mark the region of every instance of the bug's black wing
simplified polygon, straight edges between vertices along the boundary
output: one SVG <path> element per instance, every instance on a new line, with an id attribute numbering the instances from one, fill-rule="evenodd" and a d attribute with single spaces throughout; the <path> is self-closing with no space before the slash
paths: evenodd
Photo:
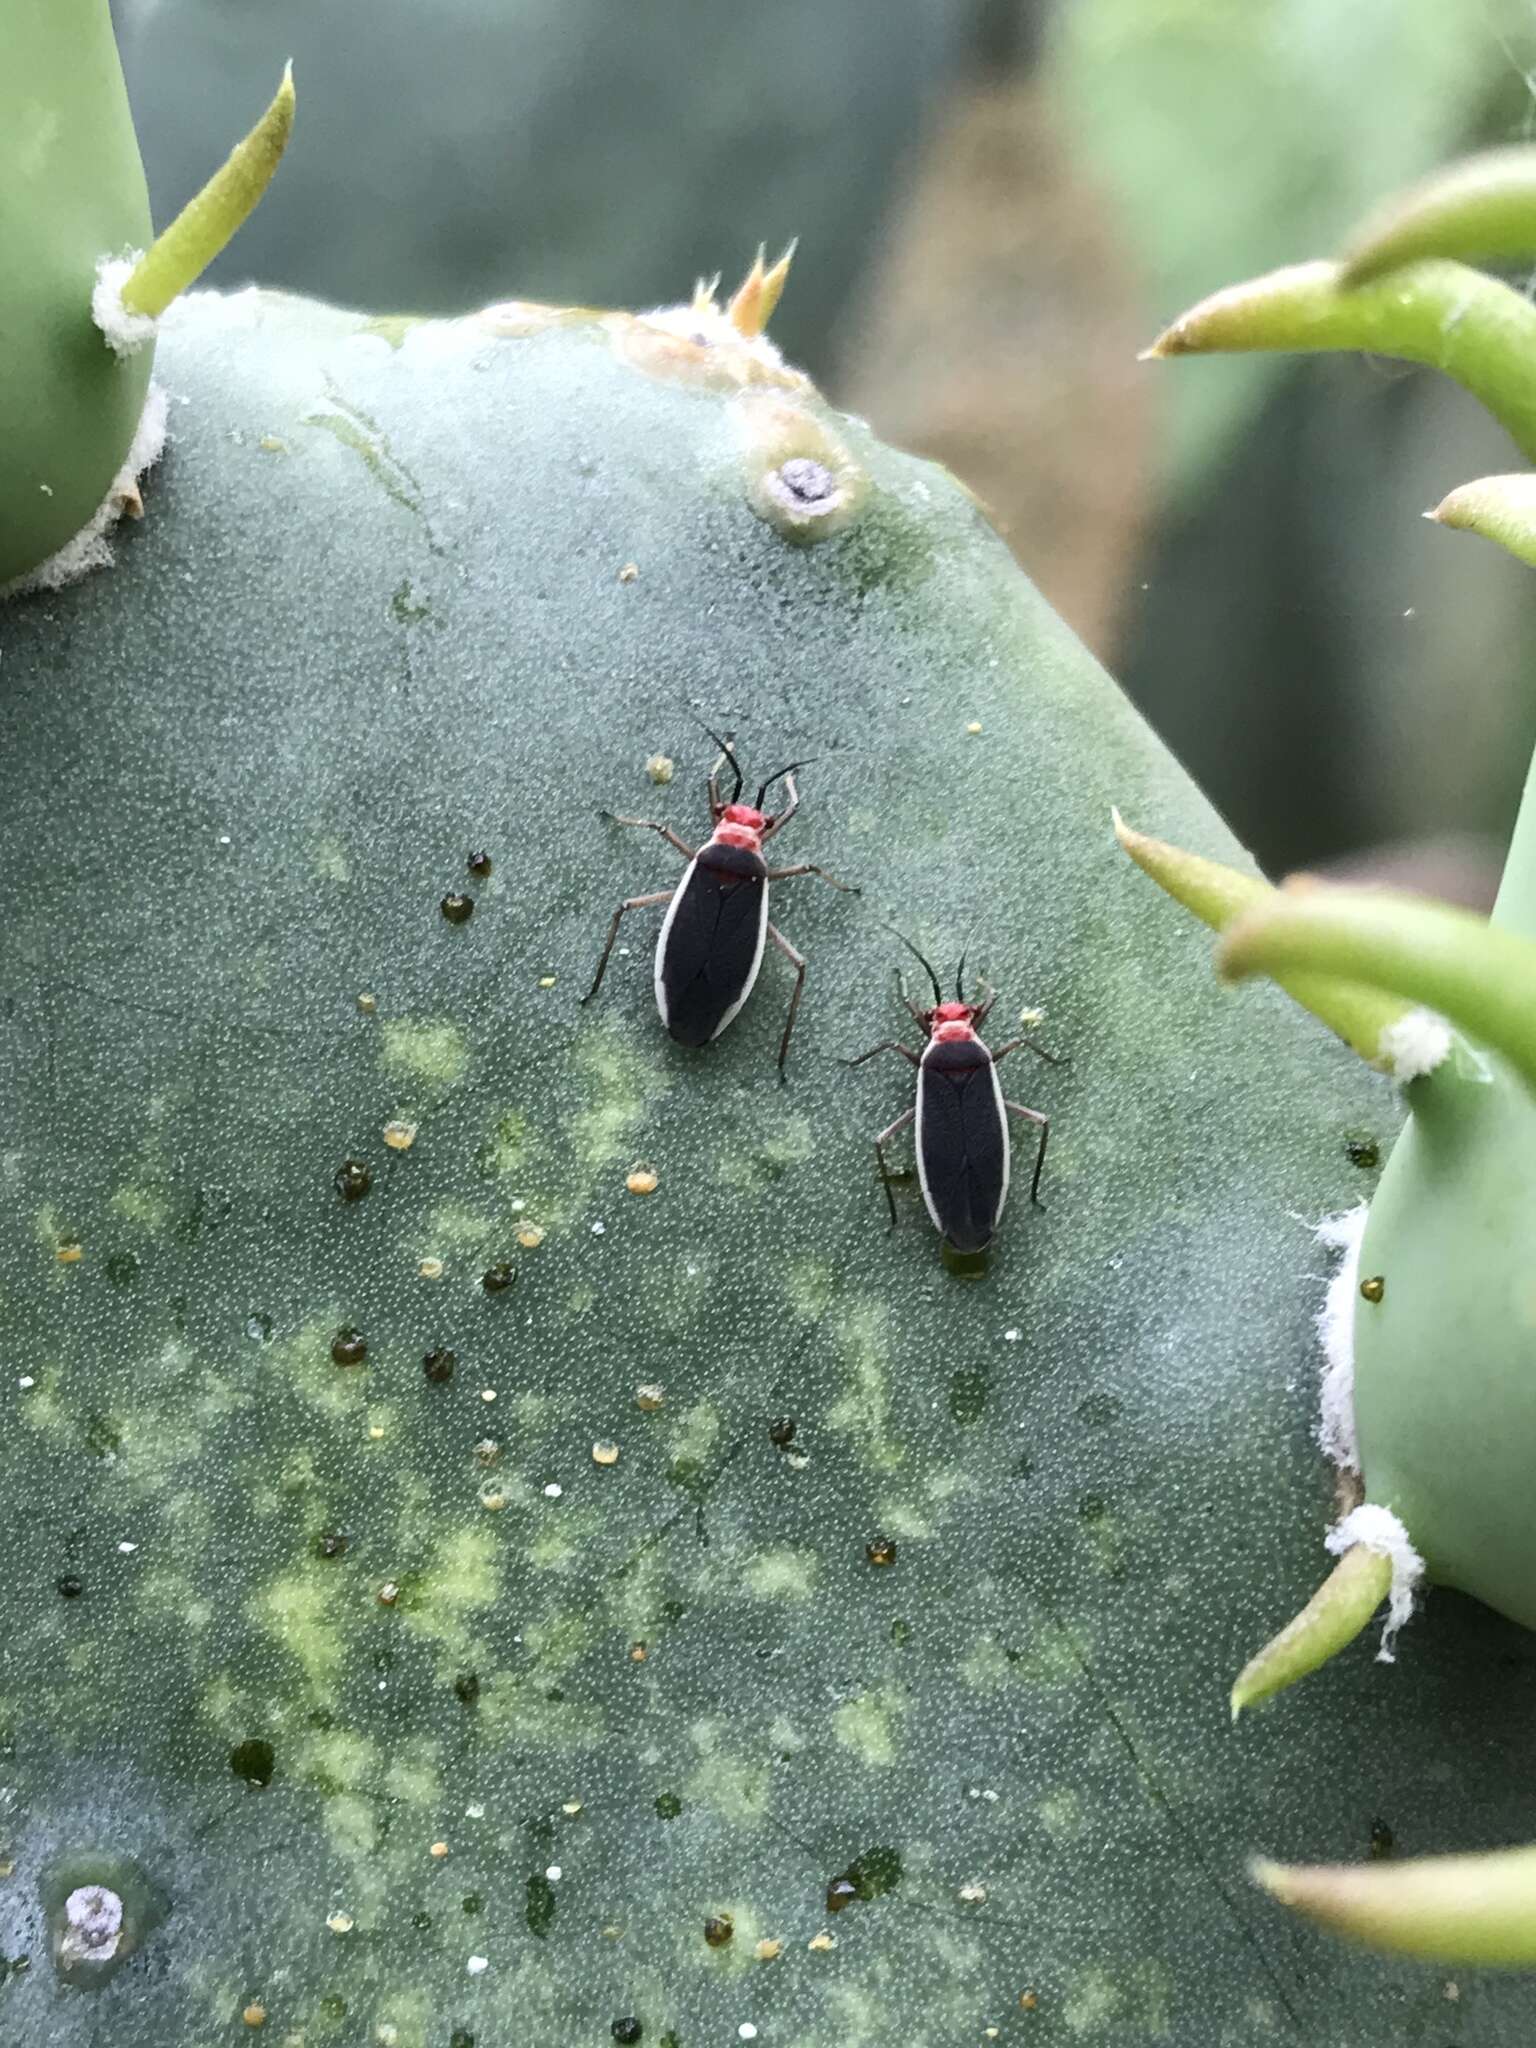
<path id="1" fill-rule="evenodd" d="M 917 1139 L 919 1170 L 924 1197 L 935 1226 L 961 1252 L 981 1251 L 991 1240 L 1005 1199 L 1008 1177 L 1008 1134 L 991 1054 L 977 1040 L 930 1044 L 922 1061 Z"/>
<path id="2" fill-rule="evenodd" d="M 760 964 L 766 921 L 766 864 L 752 851 L 710 843 L 700 850 L 670 909 L 659 946 L 656 975 L 658 1002 L 672 1039 L 696 1048 L 715 1038 L 747 998 Z"/>

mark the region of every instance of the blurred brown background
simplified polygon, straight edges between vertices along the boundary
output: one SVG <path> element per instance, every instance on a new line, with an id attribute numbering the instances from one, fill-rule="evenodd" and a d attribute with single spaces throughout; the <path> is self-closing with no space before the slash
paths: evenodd
<path id="1" fill-rule="evenodd" d="M 1459 480 L 1520 463 L 1501 433 L 1455 388 L 1393 362 L 1259 358 L 1140 365 L 1136 351 L 1189 302 L 1224 283 L 1332 249 L 1372 201 L 1458 151 L 1531 133 L 1536 13 L 1514 0 L 825 0 L 768 0 L 752 11 L 665 0 L 437 0 L 428 17 L 414 0 L 113 0 L 158 218 L 174 211 L 256 114 L 287 55 L 296 58 L 301 122 L 276 186 L 220 271 L 380 308 L 431 312 L 510 295 L 641 306 L 684 296 L 696 275 L 742 270 L 759 242 L 801 244 L 774 336 L 841 403 L 965 477 L 1049 597 L 1104 659 L 1269 869 L 1361 863 L 1448 894 L 1486 901 L 1536 732 L 1536 578 L 1493 548 L 1428 527 L 1418 515 Z"/>

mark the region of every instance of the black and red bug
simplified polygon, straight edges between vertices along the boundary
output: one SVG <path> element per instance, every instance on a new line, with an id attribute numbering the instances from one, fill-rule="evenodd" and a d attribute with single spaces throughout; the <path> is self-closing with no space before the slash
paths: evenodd
<path id="1" fill-rule="evenodd" d="M 677 887 L 627 899 L 616 908 L 591 988 L 582 1002 L 590 1001 L 600 987 L 626 911 L 665 903 L 667 907 L 655 955 L 654 988 L 658 1011 L 672 1039 L 688 1047 L 702 1047 L 718 1037 L 736 1017 L 752 991 L 769 939 L 795 968 L 796 980 L 781 1040 L 778 1063 L 782 1074 L 805 981 L 806 960 L 769 920 L 769 884 L 812 873 L 839 889 L 858 893 L 813 863 L 770 869 L 763 848 L 795 816 L 800 800 L 794 774 L 807 762 L 790 763 L 763 780 L 752 805 L 740 802 L 744 776 L 731 741 L 710 732 L 720 750 L 707 781 L 712 833 L 702 847 L 690 847 L 668 824 L 602 812 L 613 823 L 656 831 L 689 862 Z M 770 814 L 763 807 L 769 788 L 782 778 L 787 801 L 782 811 Z M 735 778 L 730 799 L 721 800 L 717 781 L 722 763 L 728 762 Z"/>
<path id="2" fill-rule="evenodd" d="M 927 1040 L 921 1055 L 897 1040 L 886 1040 L 846 1064 L 856 1066 L 884 1051 L 896 1052 L 917 1069 L 916 1101 L 875 1138 L 876 1157 L 894 1228 L 897 1218 L 884 1146 L 907 1125 L 915 1122 L 917 1169 L 925 1207 L 945 1242 L 961 1253 L 979 1253 L 992 1241 L 1005 1206 L 1010 1182 L 1010 1151 L 1007 1117 L 1010 1113 L 1037 1126 L 1040 1134 L 1030 1188 L 1031 1203 L 1036 1203 L 1051 1124 L 1044 1113 L 1004 1097 L 996 1068 L 1009 1053 L 1023 1045 L 1051 1064 L 1064 1063 L 1027 1037 L 1016 1038 L 993 1052 L 978 1035 L 997 998 L 985 990 L 975 1002 L 964 998 L 964 957 L 957 971 L 955 1000 L 945 1000 L 934 970 L 909 939 L 895 934 L 925 969 L 933 988 L 934 1005 L 926 1010 L 911 1001 L 897 975 L 897 995 Z"/>

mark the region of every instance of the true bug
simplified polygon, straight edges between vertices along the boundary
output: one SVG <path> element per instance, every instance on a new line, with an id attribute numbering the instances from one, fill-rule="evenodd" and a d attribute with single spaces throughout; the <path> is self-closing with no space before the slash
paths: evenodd
<path id="1" fill-rule="evenodd" d="M 924 1202 L 934 1226 L 955 1250 L 969 1254 L 985 1249 L 995 1232 L 1008 1196 L 1010 1153 L 1006 1116 L 1010 1113 L 1039 1126 L 1040 1135 L 1029 1194 L 1036 1203 L 1050 1127 L 1046 1114 L 1005 1099 L 996 1069 L 1004 1057 L 1023 1044 L 1053 1065 L 1063 1062 L 1023 1036 L 991 1052 L 978 1035 L 997 997 L 986 991 L 975 1003 L 964 999 L 964 956 L 956 972 L 956 999 L 945 1001 L 934 969 L 910 941 L 895 933 L 925 968 L 933 988 L 935 1005 L 925 1011 L 909 999 L 897 973 L 897 995 L 928 1041 L 920 1055 L 899 1041 L 886 1040 L 846 1064 L 856 1066 L 884 1051 L 896 1052 L 917 1069 L 917 1100 L 874 1139 L 893 1229 L 897 1219 L 884 1147 L 915 1119 L 917 1167 Z"/>
<path id="2" fill-rule="evenodd" d="M 766 942 L 769 938 L 795 969 L 796 978 L 777 1058 L 782 1076 L 805 979 L 806 961 L 768 919 L 769 883 L 813 873 L 837 888 L 857 893 L 811 862 L 774 870 L 764 860 L 763 848 L 794 816 L 800 801 L 794 773 L 807 762 L 790 763 L 763 780 L 751 805 L 740 802 L 744 776 L 731 741 L 709 732 L 721 750 L 706 780 L 712 831 L 704 845 L 693 849 L 668 824 L 602 812 L 613 823 L 656 831 L 689 862 L 677 887 L 626 899 L 616 908 L 591 988 L 582 1002 L 590 1001 L 599 989 L 625 913 L 639 907 L 668 904 L 655 955 L 654 988 L 659 1014 L 673 1040 L 698 1048 L 719 1036 L 744 1006 L 758 975 Z M 783 778 L 788 802 L 776 815 L 762 809 L 769 787 Z M 717 782 L 722 762 L 728 762 L 735 778 L 730 798 L 722 802 Z"/>

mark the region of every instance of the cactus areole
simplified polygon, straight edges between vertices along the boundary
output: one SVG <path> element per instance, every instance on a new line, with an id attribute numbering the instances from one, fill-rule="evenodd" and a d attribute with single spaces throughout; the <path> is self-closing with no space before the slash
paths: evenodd
<path id="1" fill-rule="evenodd" d="M 843 418 L 709 299 L 654 317 L 501 306 L 444 322 L 374 318 L 279 296 L 187 294 L 160 316 L 154 354 L 170 435 L 109 567 L 0 607 L 0 1225 L 0 1556 L 0 2037 L 36 2048 L 203 2048 L 254 2029 L 289 2048 L 888 2043 L 1399 2039 L 1406 2012 L 1443 2027 L 1440 1985 L 1292 1929 L 1242 1875 L 1254 1844 L 1348 1858 L 1381 1819 L 1408 1840 L 1536 1832 L 1536 1799 L 1503 1744 L 1536 1710 L 1526 1639 L 1467 1602 L 1416 1641 L 1414 1685 L 1380 1686 L 1361 1645 L 1275 1716 L 1228 1726 L 1226 1673 L 1310 1573 L 1328 1483 L 1312 1441 L 1311 1320 L 1325 1272 L 1304 1222 L 1366 1192 L 1360 1139 L 1390 1140 L 1391 1091 L 1272 992 L 1215 989 L 1199 932 L 1160 916 L 1104 831 L 1109 799 L 1240 860 L 1200 795 L 1031 588 L 961 487 Z M 795 934 L 813 968 L 789 1086 L 773 1072 L 776 1021 L 751 1004 L 706 1058 L 670 1042 L 646 1002 L 582 1009 L 572 968 L 623 885 L 620 846 L 592 828 L 590 787 L 686 825 L 684 790 L 646 765 L 694 749 L 682 695 L 765 754 L 817 755 L 818 856 L 867 892 L 806 891 Z M 981 1276 L 947 1272 L 925 1233 L 870 1231 L 866 1119 L 839 1061 L 879 1030 L 893 916 L 931 947 L 964 928 L 987 876 L 978 962 L 1043 1007 L 1073 1062 L 1052 1075 L 1052 1201 L 1001 1235 Z M 79 522 L 135 429 L 104 398 L 86 262 L 68 324 L 44 269 L 54 360 L 5 358 L 7 403 L 80 386 Z M 54 56 L 26 122 L 0 125 L 0 153 L 106 133 L 73 98 L 100 81 Z M 0 481 L 18 576 L 69 540 L 10 463 Z M 1477 1995 L 1480 2042 L 1529 2038 L 1517 1985 Z M 38 40 L 106 26 L 104 6 L 11 6 Z M 980 723 L 998 803 L 972 803 Z M 49 180 L 29 188 L 45 250 Z"/>

